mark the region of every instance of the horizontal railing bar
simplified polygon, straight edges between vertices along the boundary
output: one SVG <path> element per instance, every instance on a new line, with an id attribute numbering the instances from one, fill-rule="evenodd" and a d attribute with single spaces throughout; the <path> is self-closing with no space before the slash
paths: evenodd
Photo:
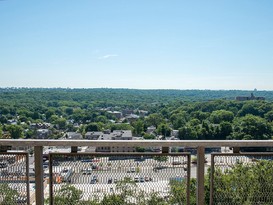
<path id="1" fill-rule="evenodd" d="M 0 139 L 0 146 L 89 146 L 93 147 L 106 146 L 113 147 L 117 146 L 150 147 L 201 147 L 199 146 L 206 147 L 265 147 L 273 147 L 273 140 L 55 140 L 21 139 Z"/>
<path id="2" fill-rule="evenodd" d="M 164 153 L 146 152 L 124 152 L 120 153 L 112 152 L 100 152 L 92 153 L 82 152 L 74 153 L 56 152 L 52 152 L 48 154 L 51 155 L 64 155 L 75 156 L 79 155 L 84 156 L 94 156 L 99 157 L 116 156 L 118 157 L 123 156 L 187 156 L 192 154 L 189 152 L 171 153 Z"/>
<path id="3" fill-rule="evenodd" d="M 214 154 L 214 152 L 210 154 L 213 156 L 273 156 L 273 153 L 271 152 L 247 152 L 231 153 L 219 153 L 215 152 Z"/>

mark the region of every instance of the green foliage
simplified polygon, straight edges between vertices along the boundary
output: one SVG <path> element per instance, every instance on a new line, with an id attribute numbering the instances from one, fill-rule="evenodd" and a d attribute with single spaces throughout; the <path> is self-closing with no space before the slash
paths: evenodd
<path id="1" fill-rule="evenodd" d="M 171 191 L 170 200 L 171 204 L 186 204 L 186 198 L 187 200 L 186 191 L 187 187 L 186 184 L 186 180 L 182 181 L 172 180 L 170 182 Z"/>
<path id="2" fill-rule="evenodd" d="M 143 136 L 144 139 L 147 140 L 151 140 L 156 138 L 156 136 L 152 134 L 148 134 L 146 132 Z"/>
<path id="3" fill-rule="evenodd" d="M 264 119 L 260 117 L 249 114 L 245 116 L 240 118 L 237 118 L 234 124 L 234 130 L 232 134 L 233 138 L 236 139 L 249 139 L 249 140 L 253 139 L 260 140 L 271 139 L 271 137 L 273 133 L 271 124 L 269 123 Z"/>
<path id="4" fill-rule="evenodd" d="M 172 114 L 170 118 L 170 120 L 172 124 L 174 129 L 178 129 L 186 124 L 186 122 L 188 119 L 188 114 L 184 111 L 182 111 L 176 114 Z"/>
<path id="5" fill-rule="evenodd" d="M 58 129 L 64 130 L 66 127 L 66 119 L 64 118 L 57 118 L 54 122 L 58 127 Z"/>
<path id="6" fill-rule="evenodd" d="M 265 119 L 266 119 L 270 122 L 272 122 L 273 120 L 273 110 L 270 111 L 265 114 Z"/>
<path id="7" fill-rule="evenodd" d="M 159 124 L 156 130 L 157 134 L 164 136 L 162 137 L 166 137 L 170 136 L 171 132 L 171 130 L 168 124 L 162 123 L 160 124 Z"/>
<path id="8" fill-rule="evenodd" d="M 179 128 L 179 132 L 178 135 L 179 139 L 184 140 L 193 140 L 197 139 L 197 134 L 196 130 L 192 127 L 184 126 L 186 127 Z"/>
<path id="9" fill-rule="evenodd" d="M 225 203 L 242 205 L 255 204 L 268 204 L 272 203 L 273 199 L 273 174 L 272 176 L 273 168 L 273 163 L 270 161 L 262 160 L 252 164 L 245 164 L 239 163 L 235 164 L 232 168 L 223 173 L 220 169 L 216 170 L 214 175 L 215 177 L 215 192 L 217 195 L 214 200 L 215 204 Z"/>
<path id="10" fill-rule="evenodd" d="M 101 128 L 98 123 L 88 123 L 90 124 L 86 125 L 85 130 L 85 132 L 97 131 L 101 131 Z"/>
<path id="11" fill-rule="evenodd" d="M 23 137 L 23 130 L 21 126 L 17 125 L 7 125 L 6 128 L 7 131 L 9 132 L 12 139 L 18 139 Z"/>
<path id="12" fill-rule="evenodd" d="M 220 132 L 218 139 L 221 140 L 221 139 L 223 140 L 228 138 L 231 134 L 233 130 L 232 124 L 228 122 L 221 122 L 220 125 L 220 130 L 221 134 Z"/>
<path id="13" fill-rule="evenodd" d="M 120 123 L 122 124 L 112 124 L 108 125 L 108 129 L 109 127 L 111 131 L 116 130 L 133 130 L 133 127 L 129 124 L 124 124 Z"/>
<path id="14" fill-rule="evenodd" d="M 113 194 L 109 195 L 105 195 L 102 200 L 100 204 L 107 205 L 111 205 L 115 204 L 122 205 L 126 205 L 129 203 L 126 203 L 120 194 Z"/>
<path id="15" fill-rule="evenodd" d="M 225 121 L 226 122 L 232 122 L 233 118 L 234 118 L 234 114 L 230 111 L 222 110 L 216 110 L 215 112 L 214 110 L 210 116 L 211 122 L 216 124 L 220 124 L 220 123 Z"/>
<path id="16" fill-rule="evenodd" d="M 147 126 L 153 126 L 158 127 L 158 125 L 164 122 L 164 119 L 162 115 L 157 113 L 153 113 L 155 114 L 151 114 L 145 119 Z"/>
<path id="17" fill-rule="evenodd" d="M 54 197 L 54 205 L 62 205 L 71 204 L 76 205 L 81 204 L 80 202 L 82 195 L 82 191 L 77 189 L 73 186 L 69 185 L 63 185 L 60 190 L 57 191 L 55 196 Z"/>
<path id="18" fill-rule="evenodd" d="M 133 133 L 138 136 L 142 136 L 141 135 L 144 131 L 144 123 L 143 121 L 139 119 L 139 120 L 136 121 L 132 123 L 132 125 L 134 128 Z"/>
<path id="19" fill-rule="evenodd" d="M 9 184 L 3 183 L 1 183 L 0 186 L 0 191 L 1 195 L 0 199 L 1 197 L 0 205 L 13 205 L 17 204 L 16 201 L 19 195 L 19 193 L 15 190 L 11 189 L 8 185 Z"/>
<path id="20" fill-rule="evenodd" d="M 0 88 L 0 124 L 2 124 L 5 135 L 15 139 L 24 137 L 31 138 L 35 135 L 35 130 L 30 132 L 30 124 L 34 122 L 45 122 L 52 123 L 55 130 L 52 137 L 57 138 L 64 131 L 79 131 L 83 133 L 87 131 L 92 131 L 108 129 L 115 130 L 127 129 L 132 130 L 134 135 L 139 136 L 143 136 L 147 139 L 153 138 L 144 134 L 148 126 L 154 125 L 157 129 L 157 133 L 164 136 L 169 136 L 171 129 L 179 130 L 179 139 L 204 139 L 208 140 L 221 139 L 268 139 L 272 137 L 271 129 L 273 118 L 273 97 L 272 92 L 255 92 L 254 96 L 264 96 L 268 101 L 248 101 L 242 102 L 233 100 L 237 96 L 250 96 L 251 91 L 233 91 L 171 90 L 142 90 L 120 89 L 31 89 L 25 88 L 19 89 L 5 88 Z M 118 121 L 114 116 L 106 111 L 111 110 L 121 111 L 127 109 L 134 110 L 138 114 L 137 110 L 144 109 L 150 114 L 134 122 L 114 123 L 110 122 L 110 120 Z M 250 126 L 250 131 L 246 132 L 245 117 L 250 114 L 256 116 L 259 122 Z M 19 127 L 7 129 L 5 127 L 9 127 L 9 120 L 16 120 Z M 259 121 L 262 117 L 263 122 Z"/>
<path id="21" fill-rule="evenodd" d="M 154 156 L 153 159 L 159 162 L 166 162 L 168 159 L 168 157 L 166 156 Z"/>
<path id="22" fill-rule="evenodd" d="M 145 152 L 145 148 L 141 147 L 136 147 L 136 152 Z"/>

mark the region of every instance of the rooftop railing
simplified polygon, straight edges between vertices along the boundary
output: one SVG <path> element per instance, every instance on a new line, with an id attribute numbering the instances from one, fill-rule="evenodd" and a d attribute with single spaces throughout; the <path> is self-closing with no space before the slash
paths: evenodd
<path id="1" fill-rule="evenodd" d="M 119 140 L 110 141 L 83 140 L 12 140 L 0 139 L 0 145 L 4 151 L 6 146 L 21 147 L 34 147 L 34 159 L 30 160 L 28 152 L 1 152 L 0 157 L 0 204 L 5 204 L 5 200 L 11 199 L 16 204 L 64 204 L 74 203 L 71 199 L 66 197 L 67 203 L 59 197 L 64 196 L 64 191 L 74 190 L 79 195 L 78 204 L 91 204 L 91 201 L 98 204 L 108 204 L 102 200 L 121 200 L 115 204 L 154 204 L 158 200 L 166 204 L 196 204 L 200 205 L 211 204 L 273 204 L 273 153 L 240 153 L 238 147 L 273 147 L 273 140 L 261 141 L 256 140 L 234 141 L 192 141 L 188 140 L 182 141 L 170 140 L 131 140 L 127 141 Z M 83 153 L 77 151 L 79 146 L 98 147 L 161 147 L 161 153 Z M 43 160 L 44 148 L 53 146 L 71 147 L 71 153 L 50 153 L 49 162 Z M 224 147 L 233 148 L 233 153 L 215 153 L 208 155 L 204 149 L 214 147 Z M 196 153 L 194 157 L 188 152 L 170 153 L 173 147 L 196 148 Z M 34 176 L 28 170 L 33 166 Z M 34 187 L 29 185 L 34 181 Z M 262 195 L 262 191 L 267 192 Z"/>

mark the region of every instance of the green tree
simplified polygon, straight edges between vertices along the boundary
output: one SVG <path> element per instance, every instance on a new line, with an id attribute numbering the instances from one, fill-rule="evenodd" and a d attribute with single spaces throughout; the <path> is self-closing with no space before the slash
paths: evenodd
<path id="1" fill-rule="evenodd" d="M 272 122 L 273 120 L 273 110 L 272 110 L 268 112 L 264 115 L 265 119 L 266 119 L 270 122 Z"/>
<path id="2" fill-rule="evenodd" d="M 1 195 L 0 200 L 1 198 L 0 203 L 0 205 L 13 205 L 17 204 L 16 201 L 19 195 L 19 194 L 16 190 L 12 189 L 8 186 L 9 185 L 5 183 L 1 183 L 0 186 L 0 191 Z"/>
<path id="3" fill-rule="evenodd" d="M 153 159 L 159 162 L 167 162 L 168 158 L 167 156 L 154 156 Z"/>
<path id="4" fill-rule="evenodd" d="M 269 123 L 264 119 L 260 117 L 249 114 L 245 116 L 240 118 L 237 118 L 234 124 L 234 128 L 233 130 L 232 137 L 235 139 L 247 139 L 252 140 L 250 139 L 262 140 L 271 139 L 273 133 L 272 132 L 272 127 L 270 123 Z"/>
<path id="5" fill-rule="evenodd" d="M 164 119 L 162 115 L 157 113 L 152 113 L 154 114 L 150 114 L 145 120 L 148 126 L 152 126 L 152 125 L 156 127 L 158 127 L 159 124 L 164 122 Z"/>
<path id="6" fill-rule="evenodd" d="M 198 119 L 200 121 L 206 120 L 208 117 L 209 119 L 210 113 L 206 112 L 203 112 L 199 110 L 197 111 L 195 111 L 191 113 L 191 117 L 194 118 Z"/>
<path id="7" fill-rule="evenodd" d="M 186 124 L 187 118 L 188 118 L 188 114 L 184 111 L 185 112 L 181 112 L 176 114 L 172 114 L 170 118 L 170 120 L 172 124 L 174 129 L 178 129 Z"/>
<path id="8" fill-rule="evenodd" d="M 120 194 L 114 194 L 116 193 L 109 195 L 105 195 L 102 200 L 101 203 L 98 204 L 108 205 L 112 205 L 114 204 L 121 205 L 125 205 L 127 204 L 124 200 Z"/>
<path id="9" fill-rule="evenodd" d="M 0 139 L 2 139 L 3 133 L 1 125 L 0 128 Z"/>
<path id="10" fill-rule="evenodd" d="M 59 127 L 57 128 L 64 130 L 66 127 L 66 119 L 64 118 L 59 118 L 55 120 L 55 124 Z"/>
<path id="11" fill-rule="evenodd" d="M 220 138 L 218 138 L 219 140 L 226 139 L 227 139 L 228 136 L 230 136 L 233 130 L 232 125 L 231 123 L 227 122 L 223 121 L 225 122 L 221 122 L 220 125 Z"/>
<path id="12" fill-rule="evenodd" d="M 238 113 L 238 116 L 244 116 L 248 114 L 255 115 L 257 115 L 255 116 L 259 115 L 259 112 L 258 107 L 256 102 L 254 102 L 250 101 L 252 102 L 246 102 Z"/>
<path id="13" fill-rule="evenodd" d="M 168 124 L 162 123 L 161 123 L 156 130 L 157 134 L 164 135 L 162 136 L 167 137 L 171 135 L 171 130 Z"/>
<path id="14" fill-rule="evenodd" d="M 147 140 L 155 139 L 156 137 L 156 136 L 152 134 L 148 134 L 146 132 L 143 136 L 144 139 Z"/>
<path id="15" fill-rule="evenodd" d="M 23 137 L 23 128 L 21 126 L 17 125 L 8 125 L 10 126 L 6 126 L 7 131 L 9 132 L 12 139 L 18 139 Z"/>
<path id="16" fill-rule="evenodd" d="M 86 125 L 85 130 L 85 132 L 98 131 L 102 130 L 101 129 L 99 125 L 97 124 L 99 123 L 88 123 L 90 124 Z"/>
<path id="17" fill-rule="evenodd" d="M 132 125 L 134 128 L 134 134 L 138 136 L 140 136 L 144 130 L 144 122 L 142 120 L 138 120 L 134 122 L 133 121 Z"/>
<path id="18" fill-rule="evenodd" d="M 137 188 L 137 186 L 135 182 L 129 177 L 125 177 L 124 179 L 117 182 L 116 187 L 119 192 L 120 190 L 120 195 L 123 200 L 125 200 L 126 199 L 134 196 L 136 192 Z"/>
<path id="19" fill-rule="evenodd" d="M 54 197 L 54 205 L 62 205 L 71 204 L 75 205 L 80 204 L 80 201 L 82 197 L 82 191 L 77 189 L 73 186 L 69 185 L 63 185 L 56 193 Z"/>
<path id="20" fill-rule="evenodd" d="M 217 111 L 213 111 L 210 116 L 210 119 L 212 123 L 219 124 L 224 121 L 228 122 L 232 122 L 232 121 L 234 117 L 234 116 L 233 112 L 224 110 L 215 110 Z"/>
<path id="21" fill-rule="evenodd" d="M 256 204 L 271 204 L 273 200 L 273 177 L 272 173 L 273 169 L 273 163 L 268 160 L 261 160 L 254 163 L 244 164 L 239 162 L 235 164 L 232 168 L 227 170 L 224 172 L 220 169 L 215 170 L 214 177 L 214 193 L 216 193 L 214 199 L 214 204 L 224 204 L 224 203 L 245 205 Z"/>
<path id="22" fill-rule="evenodd" d="M 194 128 L 193 128 L 190 126 L 185 126 L 181 128 L 179 128 L 179 130 L 178 135 L 179 139 L 184 140 L 193 140 L 197 139 L 197 133 Z"/>
<path id="23" fill-rule="evenodd" d="M 3 123 L 7 123 L 8 120 L 6 116 L 5 115 L 1 115 L 0 118 L 0 123 L 5 124 Z"/>
<path id="24" fill-rule="evenodd" d="M 73 114 L 73 108 L 69 107 L 68 106 L 65 110 L 65 112 L 68 116 Z"/>
<path id="25" fill-rule="evenodd" d="M 123 123 L 119 124 L 111 124 L 107 126 L 112 130 L 110 131 L 117 130 L 133 130 L 133 128 L 130 124 L 126 124 Z"/>

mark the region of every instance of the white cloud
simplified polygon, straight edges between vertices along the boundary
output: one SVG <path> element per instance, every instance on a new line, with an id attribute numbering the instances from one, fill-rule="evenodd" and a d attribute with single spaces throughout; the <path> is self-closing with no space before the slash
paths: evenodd
<path id="1" fill-rule="evenodd" d="M 101 57 L 98 58 L 100 59 L 106 59 L 114 57 L 117 57 L 119 55 L 115 54 L 109 54 L 105 55 Z"/>

